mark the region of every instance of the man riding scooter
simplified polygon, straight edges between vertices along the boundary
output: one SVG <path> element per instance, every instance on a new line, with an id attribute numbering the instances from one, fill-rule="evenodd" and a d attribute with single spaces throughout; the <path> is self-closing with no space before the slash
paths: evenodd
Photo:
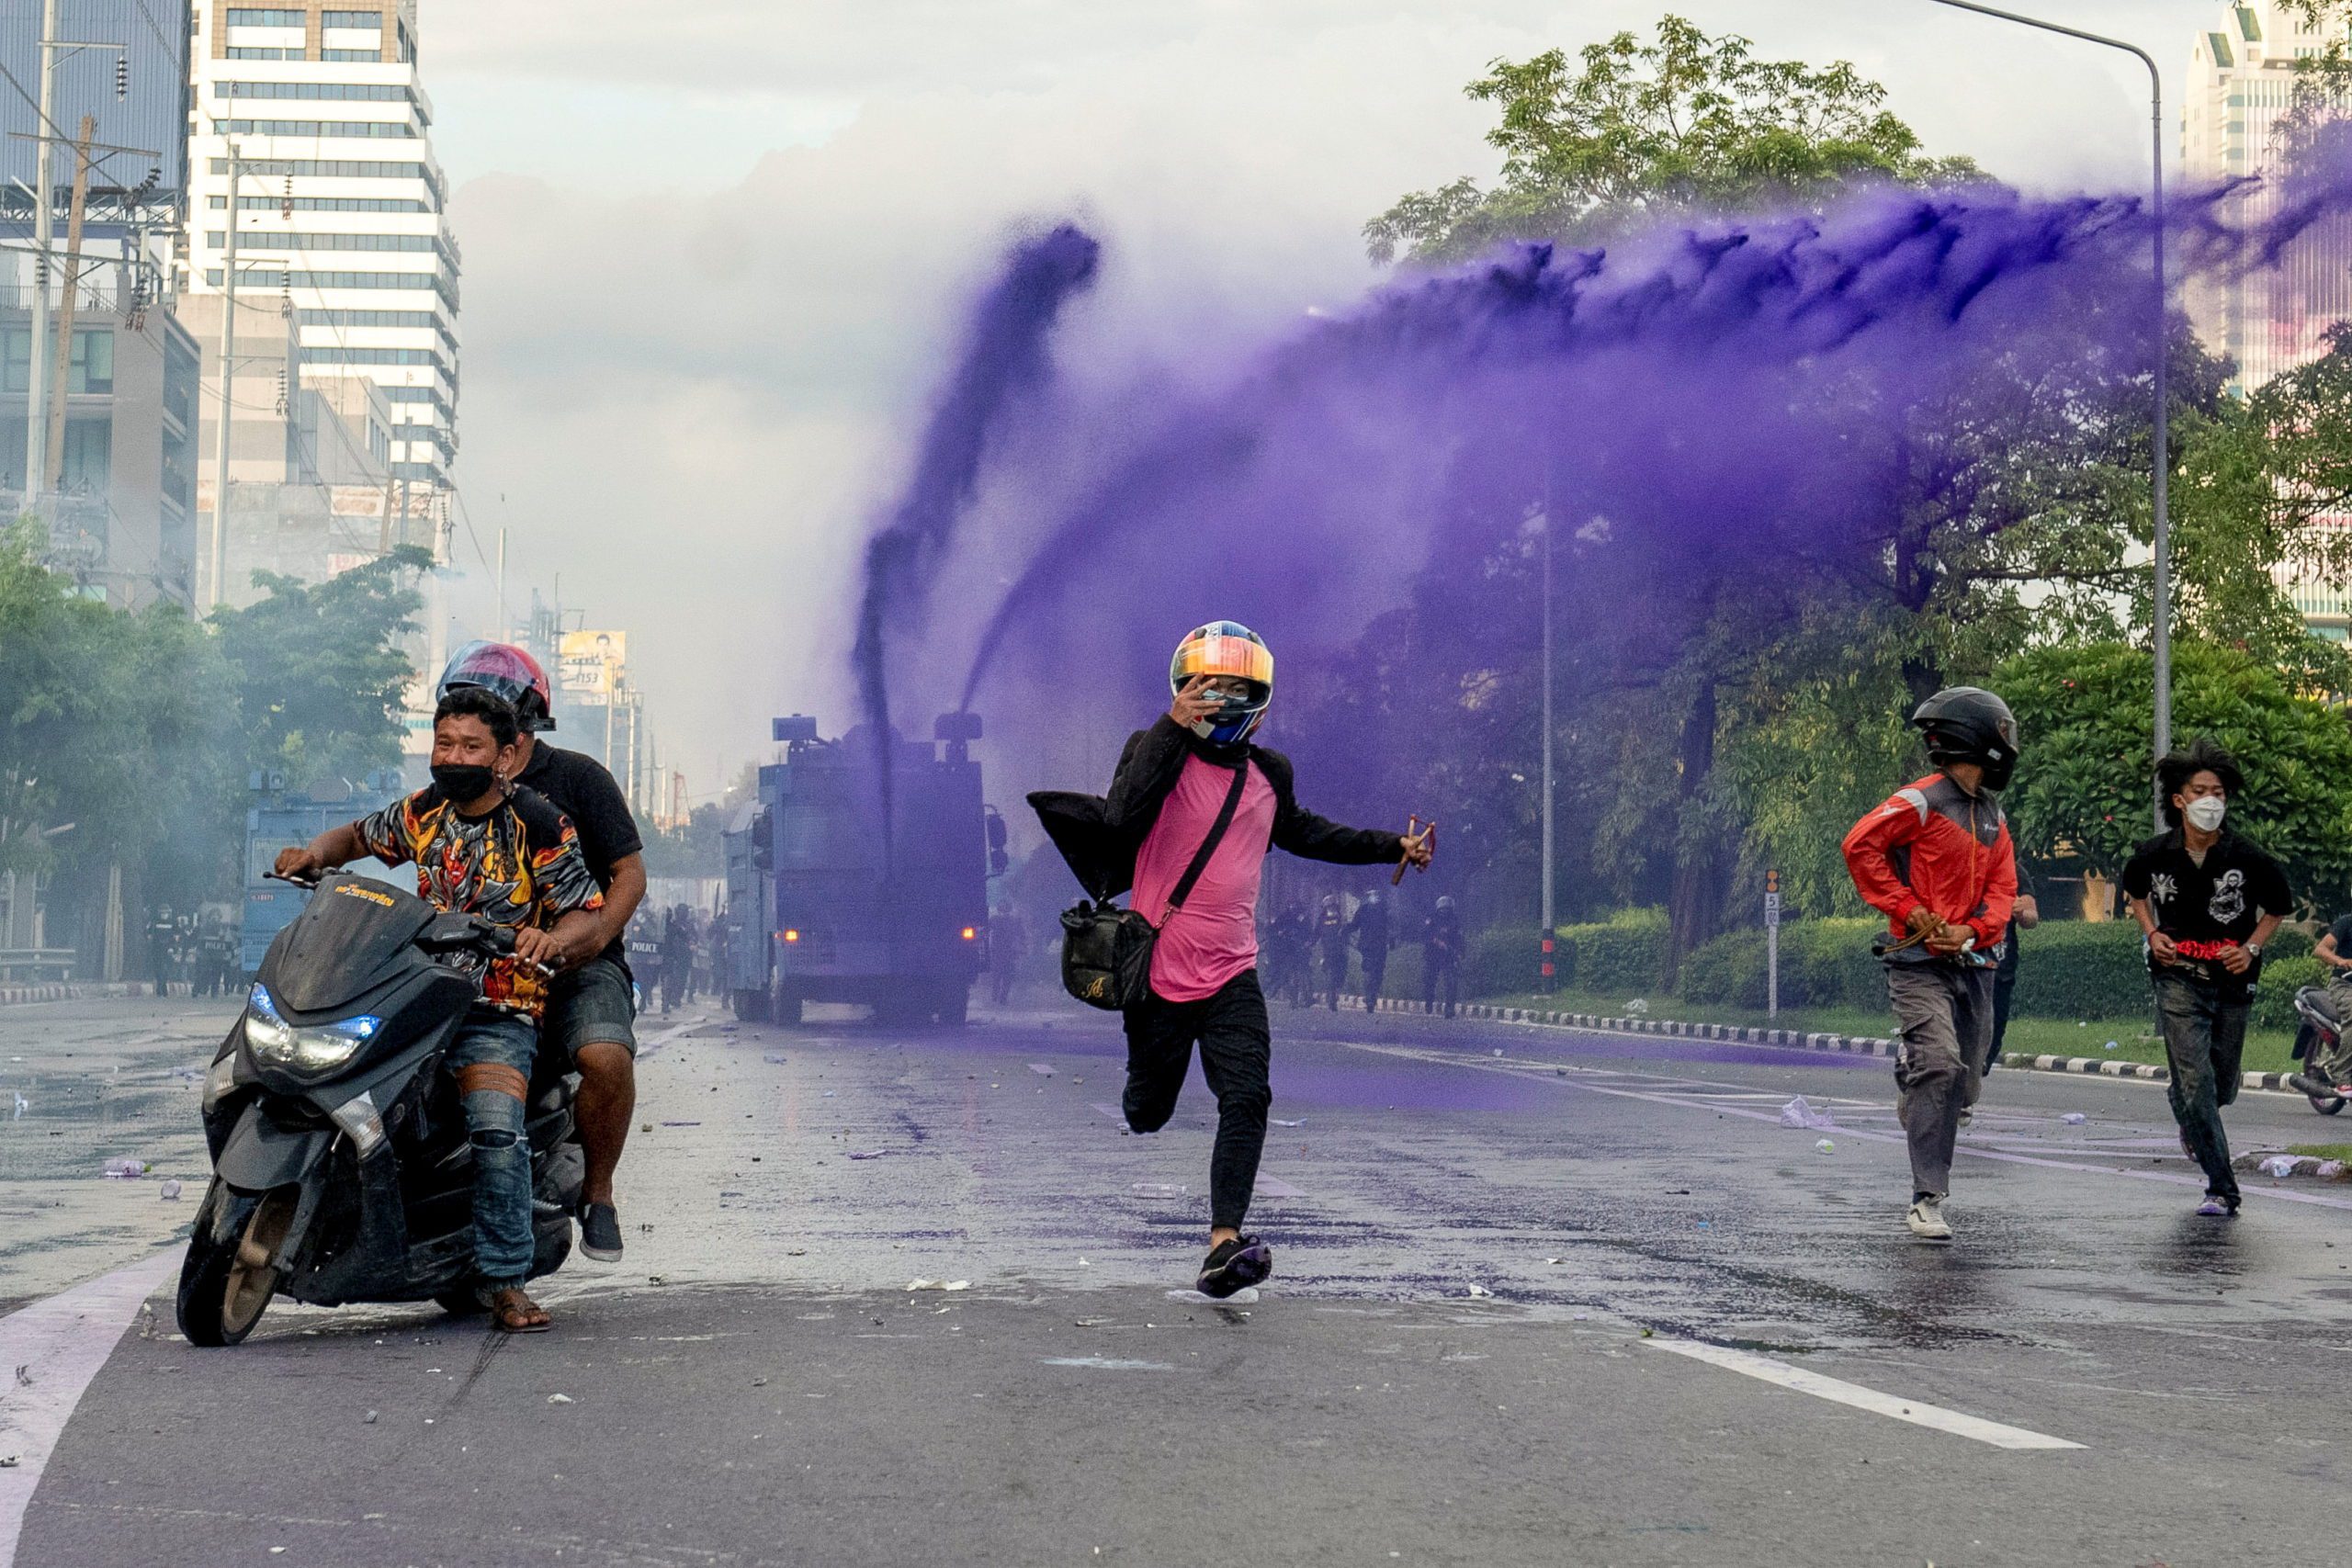
<path id="1" fill-rule="evenodd" d="M 277 875 L 306 879 L 365 856 L 417 865 L 419 896 L 445 912 L 470 914 L 514 931 L 513 953 L 492 962 L 478 1004 L 460 1025 L 446 1057 L 459 1089 L 474 1168 L 474 1251 L 480 1300 L 506 1332 L 545 1332 L 552 1320 L 524 1289 L 534 1256 L 530 1147 L 525 1138 L 525 1111 L 548 987 L 546 976 L 592 953 L 603 897 L 582 856 L 571 823 L 536 792 L 511 783 L 521 765 L 514 710 L 489 692 L 469 688 L 450 691 L 437 705 L 429 787 L 277 857 Z"/>

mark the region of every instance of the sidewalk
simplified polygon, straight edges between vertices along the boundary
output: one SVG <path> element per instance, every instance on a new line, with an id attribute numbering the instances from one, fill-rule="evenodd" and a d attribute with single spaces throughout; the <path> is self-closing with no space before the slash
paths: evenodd
<path id="1" fill-rule="evenodd" d="M 1709 1040 L 1894 1058 L 1899 1043 L 1886 1038 L 1706 1023 L 1693 1023 L 1647 1017 L 1620 1017 L 1467 1003 L 1457 1006 L 1456 1019 L 1518 1023 L 1600 1033 Z M 2003 1068 L 2098 1076 L 2169 1083 L 2169 1068 L 2157 1065 L 2086 1057 L 2007 1052 L 1998 1060 Z M 2295 1093 L 2281 1072 L 2250 1071 L 2242 1074 L 2242 1089 Z M 1381 998 L 1378 1011 L 1428 1016 L 1420 1004 L 1402 998 Z M 1342 1007 L 1363 1008 L 1362 996 L 1342 996 Z"/>

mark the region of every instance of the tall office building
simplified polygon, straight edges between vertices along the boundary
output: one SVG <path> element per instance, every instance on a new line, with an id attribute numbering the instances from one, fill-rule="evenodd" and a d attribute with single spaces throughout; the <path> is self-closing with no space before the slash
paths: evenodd
<path id="1" fill-rule="evenodd" d="M 2321 28 L 2278 0 L 2218 5 L 2214 26 L 2196 38 L 2187 88 L 2183 132 L 2184 177 L 2192 187 L 2262 175 L 2232 203 L 2234 221 L 2254 223 L 2277 209 L 2281 200 L 2279 126 L 2294 104 L 2298 62 L 2315 56 L 2346 29 L 2340 18 Z M 2352 316 L 2352 242 L 2340 223 L 2323 226 L 2292 247 L 2282 264 L 2233 278 L 2209 278 L 2191 283 L 2185 298 L 2191 318 L 2207 344 L 2235 363 L 2233 388 L 2243 395 L 2324 354 L 2328 330 Z M 2343 586 L 2281 570 L 2279 583 L 2312 631 L 2341 642 L 2352 630 L 2352 600 Z M 2352 518 L 2325 518 L 2317 525 L 2329 530 L 2352 526 Z"/>
<path id="2" fill-rule="evenodd" d="M 189 30 L 187 0 L 0 0 L 0 210 L 10 242 L 0 260 L 0 515 L 36 514 L 46 528 L 49 565 L 72 576 L 82 592 L 124 606 L 192 600 L 196 345 L 167 311 L 173 251 L 185 212 Z M 45 256 L 34 243 L 45 228 L 51 235 Z"/>
<path id="3" fill-rule="evenodd" d="M 2234 203 L 2239 220 L 2258 220 L 2280 203 L 2277 143 L 2279 126 L 2294 101 L 2297 62 L 2318 53 L 2346 28 L 2341 19 L 2322 29 L 2280 0 L 2219 5 L 2215 27 L 2197 36 L 2187 88 L 2183 146 L 2184 175 L 2192 187 L 2250 176 L 2265 176 Z M 2282 265 L 2191 288 L 2187 303 L 2207 344 L 2228 355 L 2238 366 L 2233 386 L 2249 391 L 2323 353 L 2326 330 L 2352 314 L 2352 251 L 2340 231 L 2297 245 Z"/>
<path id="4" fill-rule="evenodd" d="M 304 386 L 359 376 L 375 384 L 391 409 L 390 475 L 426 493 L 446 487 L 458 444 L 459 252 L 444 219 L 446 182 L 431 149 L 432 105 L 420 82 L 416 0 L 303 0 L 266 6 L 199 0 L 195 8 L 191 205 L 186 288 L 191 295 L 224 292 L 234 219 L 239 331 L 267 334 L 282 311 L 295 321 Z"/>

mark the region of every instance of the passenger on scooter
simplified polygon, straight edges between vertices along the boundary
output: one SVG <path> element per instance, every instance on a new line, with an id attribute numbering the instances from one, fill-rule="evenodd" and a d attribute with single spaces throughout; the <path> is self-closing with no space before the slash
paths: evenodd
<path id="1" fill-rule="evenodd" d="M 2352 1030 L 2352 913 L 2339 917 L 2315 945 L 2314 953 L 2327 972 L 2325 990 L 2339 1024 L 2338 1037 Z M 2306 1065 L 2308 1075 L 2328 1086 L 2340 1086 L 2352 1079 L 2352 1056 L 2339 1045 L 2336 1051 Z"/>
<path id="2" fill-rule="evenodd" d="M 544 1332 L 552 1320 L 524 1289 L 533 1258 L 531 1153 L 525 1136 L 525 1105 L 551 975 L 593 953 L 602 895 L 583 859 L 571 823 L 537 793 L 511 782 L 520 764 L 517 716 L 508 703 L 481 688 L 459 688 L 442 697 L 435 713 L 430 786 L 361 820 L 323 832 L 307 847 L 282 852 L 276 863 L 279 875 L 309 878 L 369 854 L 389 863 L 415 863 L 420 896 L 446 912 L 470 914 L 516 932 L 513 954 L 495 960 L 484 975 L 481 1000 L 459 1027 L 446 1059 L 457 1081 L 469 1134 L 474 1170 L 474 1243 L 479 1298 L 506 1332 Z"/>

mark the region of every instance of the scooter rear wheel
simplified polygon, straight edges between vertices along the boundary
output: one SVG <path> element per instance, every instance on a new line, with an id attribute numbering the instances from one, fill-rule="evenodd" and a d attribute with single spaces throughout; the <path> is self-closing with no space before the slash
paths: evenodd
<path id="1" fill-rule="evenodd" d="M 2344 1098 L 2334 1096 L 2309 1095 L 2309 1099 L 2314 1110 L 2322 1114 L 2333 1116 L 2342 1111 L 2346 1102 Z"/>
<path id="2" fill-rule="evenodd" d="M 191 1238 L 177 1292 L 177 1318 L 189 1343 L 207 1348 L 239 1345 L 256 1325 L 277 1291 L 277 1270 L 269 1261 L 293 1216 L 298 1190 L 288 1187 L 257 1196 L 239 1193 L 216 1180 Z M 217 1221 L 221 1205 L 228 1206 L 227 1224 Z M 213 1239 L 223 1231 L 229 1240 Z"/>

